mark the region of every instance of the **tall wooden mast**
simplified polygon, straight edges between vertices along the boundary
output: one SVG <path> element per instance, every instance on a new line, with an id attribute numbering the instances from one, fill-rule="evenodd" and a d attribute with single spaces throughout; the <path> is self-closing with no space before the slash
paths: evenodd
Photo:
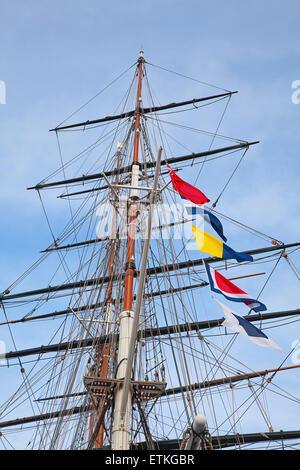
<path id="1" fill-rule="evenodd" d="M 124 300 L 123 308 L 119 320 L 120 324 L 119 345 L 117 367 L 117 379 L 123 379 L 125 375 L 129 346 L 132 328 L 134 311 L 132 311 L 133 297 L 133 283 L 135 275 L 135 249 L 136 227 L 137 210 L 138 190 L 137 190 L 139 179 L 139 165 L 138 161 L 140 138 L 141 104 L 141 96 L 143 69 L 144 58 L 143 57 L 143 51 L 140 51 L 140 56 L 138 60 L 138 82 L 134 138 L 133 162 L 132 168 L 130 198 L 129 199 L 129 223 L 128 230 L 125 275 Z M 122 392 L 123 384 L 121 383 L 117 388 L 115 393 L 114 410 L 115 411 L 112 435 L 112 449 L 125 450 L 129 450 L 130 428 L 131 395 L 129 392 L 128 396 L 125 415 L 121 417 L 121 410 Z"/>

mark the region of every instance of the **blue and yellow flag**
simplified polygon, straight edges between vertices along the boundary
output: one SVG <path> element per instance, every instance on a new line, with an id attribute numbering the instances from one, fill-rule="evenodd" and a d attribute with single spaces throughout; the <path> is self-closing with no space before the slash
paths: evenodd
<path id="1" fill-rule="evenodd" d="M 253 261 L 253 257 L 247 254 L 234 251 L 234 250 L 224 243 L 209 233 L 202 230 L 192 224 L 192 228 L 199 251 L 204 252 L 216 257 L 225 259 L 229 259 L 234 258 L 239 262 L 248 261 Z"/>

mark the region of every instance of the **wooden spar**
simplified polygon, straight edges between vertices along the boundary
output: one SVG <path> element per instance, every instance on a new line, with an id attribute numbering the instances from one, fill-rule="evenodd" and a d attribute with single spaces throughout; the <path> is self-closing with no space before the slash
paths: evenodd
<path id="1" fill-rule="evenodd" d="M 210 100 L 215 99 L 228 97 L 239 92 L 235 91 L 199 98 L 197 98 L 181 102 L 175 103 L 171 103 L 166 105 L 146 108 L 139 107 L 139 113 L 146 114 L 152 113 L 187 105 Z M 115 116 L 107 116 L 103 118 L 82 122 L 65 126 L 57 127 L 53 129 L 50 129 L 50 131 L 57 131 L 75 128 L 80 127 L 85 127 L 103 122 L 111 121 L 116 120 L 128 118 L 136 115 L 136 110 L 132 110 Z"/>
<path id="2" fill-rule="evenodd" d="M 94 287 L 99 284 L 106 283 L 110 281 L 109 275 L 105 277 L 83 280 L 61 285 L 29 291 L 22 292 L 14 294 L 5 294 L 5 290 L 0 297 L 0 302 L 25 297 L 37 295 L 48 294 L 52 292 L 58 292 L 64 290 L 79 288 L 86 288 L 90 286 Z M 192 260 L 169 264 L 167 265 L 155 266 L 148 268 L 146 272 L 147 276 L 168 272 L 176 271 L 181 269 L 190 268 L 194 268 L 203 264 L 203 261 L 207 263 L 221 262 L 225 260 L 215 257 L 208 257 L 206 258 L 200 258 Z M 245 254 L 253 255 L 271 252 L 300 246 L 300 242 L 294 242 L 296 243 L 285 244 L 250 250 L 242 251 Z M 138 271 L 134 271 L 134 278 L 139 274 Z M 121 278 L 117 278 L 113 280 L 118 280 Z"/>
<path id="3" fill-rule="evenodd" d="M 46 249 L 41 251 L 41 253 L 46 253 L 54 251 L 58 251 L 60 250 L 67 249 L 84 246 L 101 242 L 109 240 L 109 237 L 105 237 L 101 238 L 98 238 L 72 244 L 70 244 L 62 246 L 50 247 Z"/>
<path id="4" fill-rule="evenodd" d="M 244 434 L 236 433 L 238 434 L 212 436 L 212 441 L 211 441 L 213 449 L 222 449 L 228 447 L 233 447 L 237 446 L 239 448 L 244 445 L 253 443 L 277 441 L 282 448 L 282 442 L 286 440 L 295 440 L 300 438 L 300 430 L 286 431 L 281 430 L 277 432 L 264 432 Z M 173 439 L 171 440 L 156 441 L 156 445 L 160 451 L 170 451 L 179 450 L 181 445 L 181 439 Z M 147 449 L 147 442 L 142 442 L 134 445 L 134 450 L 140 450 Z M 108 448 L 104 448 L 104 450 L 108 450 Z"/>
<path id="5" fill-rule="evenodd" d="M 56 353 L 62 351 L 90 347 L 95 343 L 95 338 L 87 338 L 83 340 L 73 340 L 69 342 L 65 342 L 21 350 L 11 351 L 0 356 L 0 358 L 6 360 L 21 357 L 25 357 L 37 354 L 39 355 L 54 352 Z M 141 334 L 143 338 L 176 334 L 180 332 L 190 333 L 192 331 L 214 328 L 220 326 L 224 320 L 223 318 L 205 321 L 173 325 L 161 326 L 157 328 L 151 328 L 142 330 L 137 337 Z M 293 310 L 245 316 L 244 318 L 251 322 L 258 321 L 263 321 L 269 319 L 279 318 L 300 315 L 300 309 Z M 104 335 L 96 339 L 98 343 L 105 343 L 112 340 L 115 337 L 111 335 L 108 336 Z"/>
<path id="6" fill-rule="evenodd" d="M 76 183 L 82 183 L 93 180 L 98 180 L 109 176 L 113 176 L 117 174 L 130 173 L 133 165 L 130 165 L 122 168 L 120 168 L 118 172 L 116 169 L 104 172 L 87 175 L 83 175 L 80 177 L 72 178 L 49 183 L 40 183 L 35 186 L 26 188 L 28 190 L 36 189 L 37 190 L 58 186 Z M 193 160 L 198 158 L 202 158 L 220 153 L 229 152 L 233 152 L 259 143 L 259 141 L 255 141 L 253 142 L 241 142 L 235 145 L 220 148 L 198 153 L 193 153 L 188 155 L 176 157 L 168 157 L 168 159 L 161 161 L 161 166 L 169 164 L 175 164 L 186 161 Z M 142 171 L 147 169 L 154 168 L 156 162 L 149 161 L 147 162 L 140 163 L 140 167 Z"/>
<path id="7" fill-rule="evenodd" d="M 104 186 L 93 188 L 81 191 L 77 191 L 77 192 L 61 194 L 62 195 L 56 196 L 59 198 L 66 198 L 72 196 L 80 195 L 88 193 L 100 191 L 109 188 L 109 185 L 104 185 Z M 160 172 L 161 176 L 169 174 L 169 171 L 164 171 L 166 172 Z M 140 176 L 139 181 L 143 181 L 145 179 L 141 177 Z M 150 179 L 154 177 L 153 175 L 149 175 L 148 178 Z M 180 171 L 180 169 L 177 169 L 173 171 L 177 171 L 176 172 Z M 120 173 L 116 174 L 119 175 L 119 174 Z"/>
<path id="8" fill-rule="evenodd" d="M 91 244 L 100 243 L 98 242 L 106 241 L 110 239 L 110 237 L 102 237 L 104 238 L 93 239 L 85 241 L 72 244 L 57 246 L 56 247 L 52 245 L 46 249 L 40 252 L 42 253 L 46 253 L 59 250 L 67 249 L 84 246 Z M 186 219 L 176 222 L 175 222 L 168 224 L 164 224 L 153 227 L 153 230 L 155 230 L 182 224 L 185 223 L 191 222 L 195 219 Z"/>
<path id="9" fill-rule="evenodd" d="M 23 317 L 23 318 L 0 323 L 0 326 L 5 325 L 44 319 L 53 317 L 57 316 L 66 315 L 75 311 L 93 310 L 95 308 L 99 308 L 104 306 L 104 302 L 100 302 L 102 303 L 93 304 L 80 307 L 72 309 L 68 309 L 60 311 L 47 314 L 34 316 L 30 317 Z M 172 294 L 186 290 L 190 290 L 207 286 L 208 284 L 205 280 L 203 282 L 196 284 L 179 287 L 175 288 L 171 287 L 171 285 L 169 289 L 148 293 L 143 295 L 145 299 L 168 294 Z M 229 281 L 233 280 L 262 275 L 266 274 L 264 273 L 259 273 L 240 276 L 232 278 L 228 278 Z M 112 298 L 111 302 L 113 303 L 117 300 Z M 135 300 L 135 296 L 133 296 L 133 300 Z M 121 302 L 123 299 L 120 299 Z"/>
<path id="10" fill-rule="evenodd" d="M 263 378 L 267 375 L 272 373 L 273 374 L 282 371 L 291 370 L 295 369 L 300 368 L 300 365 L 292 365 L 294 366 L 289 366 L 278 368 L 269 369 L 242 374 L 240 374 L 233 376 L 199 382 L 182 386 L 166 389 L 160 396 L 167 396 L 179 394 L 185 392 L 191 392 L 196 390 L 229 384 L 232 384 L 244 380 L 248 380 L 259 377 Z M 79 392 L 79 393 L 64 395 L 43 398 L 35 401 L 41 401 L 61 399 L 67 396 L 72 397 L 85 395 L 88 392 Z"/>
<path id="11" fill-rule="evenodd" d="M 300 368 L 300 365 L 295 365 L 286 367 L 255 372 L 229 377 L 207 381 L 175 388 L 165 390 L 162 396 L 166 396 L 189 391 L 194 390 L 233 383 L 253 378 L 264 377 L 268 374 L 273 373 Z M 0 422 L 0 428 L 10 427 L 47 419 L 56 418 L 62 416 L 76 414 L 92 410 L 90 406 L 82 406 L 66 410 L 48 413 L 44 414 L 21 418 Z M 59 397 L 53 397 L 53 399 L 60 398 L 64 398 L 64 396 Z"/>
<path id="12" fill-rule="evenodd" d="M 255 443 L 265 441 L 269 442 L 272 441 L 277 441 L 281 442 L 285 440 L 300 439 L 300 430 L 293 430 L 289 431 L 269 432 L 263 432 L 247 434 L 241 434 L 212 436 L 213 449 L 219 449 L 227 447 L 239 446 L 246 444 Z M 48 419 L 54 419 L 62 416 L 73 415 L 85 412 L 90 411 L 90 408 L 84 407 L 78 407 L 66 410 L 54 412 L 7 421 L 3 422 L 0 422 L 0 428 L 3 428 L 20 425 Z M 172 450 L 180 448 L 181 440 L 169 440 L 157 441 L 155 442 L 159 450 Z M 135 450 L 140 450 L 147 448 L 145 443 L 141 442 L 134 445 Z M 108 450 L 106 447 L 104 450 Z"/>
<path id="13" fill-rule="evenodd" d="M 4 428 L 13 426 L 17 425 L 21 425 L 34 422 L 51 419 L 58 418 L 65 416 L 87 412 L 91 410 L 91 406 L 81 406 L 79 407 L 75 407 L 70 409 L 60 410 L 55 412 L 51 412 L 37 415 L 26 417 L 0 422 L 0 428 Z"/>
<path id="14" fill-rule="evenodd" d="M 133 320 L 132 304 L 133 300 L 133 283 L 135 275 L 135 249 L 137 209 L 138 190 L 133 188 L 138 186 L 139 176 L 139 167 L 138 162 L 140 139 L 140 125 L 142 100 L 141 95 L 144 58 L 141 50 L 138 62 L 138 85 L 135 118 L 133 159 L 131 179 L 131 184 L 132 188 L 130 192 L 129 205 L 129 220 L 127 244 L 124 289 L 124 300 L 123 309 L 119 318 L 119 337 L 117 365 L 117 371 L 116 378 L 123 378 L 125 373 L 129 344 L 129 340 L 132 328 Z M 112 449 L 119 450 L 129 450 L 130 428 L 131 395 L 129 393 L 126 405 L 126 411 L 122 418 L 120 413 L 122 396 L 122 385 L 119 385 L 114 392 L 114 418 L 112 432 Z"/>
<path id="15" fill-rule="evenodd" d="M 166 396 L 184 392 L 189 392 L 194 391 L 200 389 L 208 388 L 216 386 L 228 384 L 232 384 L 243 380 L 260 377 L 263 377 L 268 374 L 272 373 L 276 373 L 280 371 L 284 371 L 292 369 L 300 368 L 300 365 L 295 365 L 291 366 L 283 367 L 281 368 L 271 369 L 249 373 L 228 377 L 217 379 L 191 384 L 184 386 L 167 389 L 163 392 L 161 396 Z"/>
<path id="16" fill-rule="evenodd" d="M 147 268 L 147 274 L 148 276 L 162 273 L 176 271 L 182 269 L 190 268 L 192 269 L 199 266 L 202 266 L 204 262 L 208 263 L 221 262 L 225 260 L 220 258 L 214 257 L 208 257 L 206 258 L 200 258 L 193 260 L 193 259 L 186 261 L 164 265 L 160 266 Z M 242 253 L 252 255 L 267 253 L 278 250 L 282 250 L 288 248 L 296 247 L 300 246 L 300 241 L 292 244 L 282 245 L 268 246 L 268 247 L 242 251 Z"/>
<path id="17" fill-rule="evenodd" d="M 246 374 L 240 374 L 236 376 L 228 377 L 190 384 L 185 386 L 167 389 L 163 392 L 161 396 L 175 395 L 180 393 L 187 392 L 218 386 L 235 383 L 243 380 L 256 378 L 261 377 L 263 378 L 267 375 L 271 373 L 275 374 L 280 371 L 283 371 L 298 368 L 300 367 L 300 365 L 296 365 L 294 366 L 289 366 L 281 368 L 267 370 L 254 372 Z M 86 392 L 73 393 L 75 394 L 60 395 L 38 399 L 34 401 L 46 401 L 53 400 L 62 399 L 66 397 L 74 397 L 83 396 L 87 394 Z"/>
<path id="18" fill-rule="evenodd" d="M 55 311 L 47 314 L 43 314 L 29 317 L 25 317 L 18 319 L 0 323 L 0 326 L 9 324 L 22 323 L 30 321 L 39 320 L 43 320 L 47 318 L 50 318 L 58 316 L 67 315 L 72 313 L 77 312 L 88 310 L 92 310 L 98 308 L 103 307 L 103 302 L 100 302 L 102 303 L 98 303 L 89 305 L 84 305 L 80 307 L 69 308 L 59 311 Z"/>
<path id="19" fill-rule="evenodd" d="M 227 279 L 231 281 L 234 280 L 243 279 L 245 278 L 257 276 L 267 274 L 264 272 L 260 272 L 262 273 L 257 273 L 246 275 L 240 276 L 229 278 Z"/>

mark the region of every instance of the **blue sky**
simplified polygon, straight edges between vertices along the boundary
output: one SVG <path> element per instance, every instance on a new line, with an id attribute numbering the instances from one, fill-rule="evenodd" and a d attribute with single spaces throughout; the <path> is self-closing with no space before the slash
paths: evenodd
<path id="1" fill-rule="evenodd" d="M 259 140 L 260 144 L 248 152 L 246 159 L 218 207 L 221 212 L 288 243 L 299 240 L 299 193 L 300 106 L 292 103 L 292 82 L 300 78 L 299 60 L 300 50 L 299 32 L 300 6 L 298 1 L 263 0 L 243 2 L 239 0 L 217 1 L 116 1 L 108 2 L 92 0 L 85 3 L 76 0 L 64 1 L 13 0 L 1 3 L 0 54 L 0 79 L 6 83 L 6 104 L 0 105 L 1 142 L 0 147 L 1 169 L 0 203 L 1 215 L 0 248 L 0 290 L 4 289 L 38 257 L 39 250 L 45 248 L 51 241 L 37 195 L 26 190 L 60 165 L 55 136 L 48 131 L 95 94 L 120 73 L 135 62 L 142 47 L 148 61 L 227 89 L 240 91 L 232 99 L 219 133 L 247 140 Z M 270 311 L 298 308 L 298 282 L 284 262 L 274 277 L 274 286 L 265 292 Z M 179 80 L 174 87 L 165 88 L 160 97 L 163 102 L 195 97 L 196 89 L 192 84 L 182 90 Z M 201 183 L 215 197 L 220 189 L 216 165 L 203 174 Z M 108 95 L 91 105 L 86 116 L 92 118 L 110 113 Z M 49 201 L 50 215 L 62 217 L 61 200 Z M 240 249 L 247 249 L 252 240 L 232 231 Z M 286 349 L 300 334 L 295 330 L 282 340 Z M 29 347 L 32 337 L 24 338 L 17 332 L 19 347 Z M 292 258 L 299 266 L 299 253 Z M 258 241 L 255 246 L 265 246 L 264 241 Z M 233 167 L 226 167 L 228 176 Z M 37 338 L 34 345 L 40 344 Z M 187 176 L 193 177 L 192 171 Z"/>
<path id="2" fill-rule="evenodd" d="M 300 6 L 296 1 L 281 2 L 277 1 L 223 2 L 176 1 L 112 2 L 91 1 L 86 5 L 76 1 L 54 1 L 50 3 L 33 1 L 3 3 L 1 10 L 2 24 L 0 34 L 1 45 L 0 58 L 1 62 L 0 77 L 6 84 L 6 105 L 0 105 L 2 185 L 0 189 L 1 219 L 2 228 L 0 237 L 3 268 L 0 274 L 3 288 L 28 267 L 39 250 L 47 246 L 50 240 L 37 195 L 24 189 L 41 180 L 60 164 L 55 136 L 48 131 L 94 95 L 121 72 L 134 63 L 141 47 L 145 50 L 145 57 L 148 61 L 222 87 L 240 91 L 231 100 L 219 133 L 247 140 L 260 140 L 260 145 L 251 148 L 230 187 L 230 193 L 225 193 L 218 207 L 219 211 L 286 242 L 297 241 L 299 232 L 298 203 L 299 146 L 300 106 L 292 103 L 292 82 L 300 78 L 298 63 L 300 45 L 298 33 Z M 191 82 L 175 81 L 174 89 L 170 84 L 170 93 L 165 87 L 159 97 L 165 102 L 207 94 L 207 89 L 196 89 Z M 222 165 L 218 163 L 202 176 L 201 185 L 212 197 L 216 197 L 225 179 L 217 180 Z M 91 118 L 112 113 L 110 93 L 89 106 L 83 118 Z M 53 217 L 62 211 L 61 201 L 51 198 L 50 205 Z M 199 127 L 213 131 L 205 116 Z M 228 177 L 233 167 L 229 165 L 225 170 Z M 247 249 L 246 238 L 239 248 Z M 192 151 L 202 150 L 196 144 Z"/>

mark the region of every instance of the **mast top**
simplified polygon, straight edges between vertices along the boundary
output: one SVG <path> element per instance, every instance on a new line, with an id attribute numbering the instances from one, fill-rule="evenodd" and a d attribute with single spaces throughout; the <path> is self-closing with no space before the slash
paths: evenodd
<path id="1" fill-rule="evenodd" d="M 143 57 L 144 51 L 142 50 L 139 51 L 140 56 L 138 60 L 138 63 L 143 62 L 145 61 L 144 56 Z"/>

